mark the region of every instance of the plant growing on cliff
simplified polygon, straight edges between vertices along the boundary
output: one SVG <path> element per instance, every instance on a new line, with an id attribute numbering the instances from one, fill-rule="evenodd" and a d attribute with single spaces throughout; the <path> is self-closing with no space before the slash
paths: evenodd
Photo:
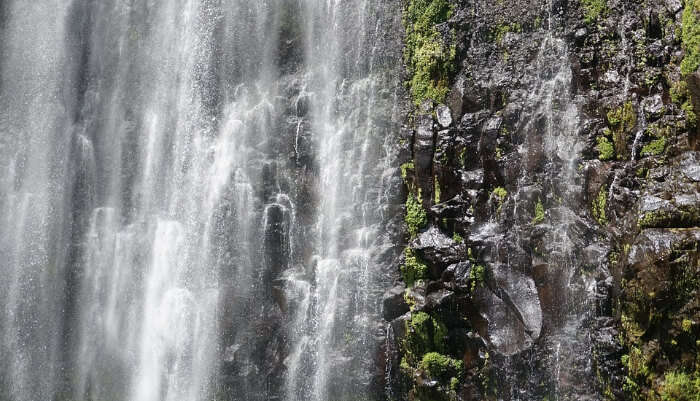
<path id="1" fill-rule="evenodd" d="M 406 32 L 404 58 L 411 76 L 409 83 L 414 103 L 418 105 L 427 99 L 432 99 L 438 102 L 442 102 L 448 91 L 448 75 L 451 70 L 456 51 L 455 44 L 447 45 L 435 25 L 446 22 L 453 12 L 453 7 L 448 0 L 409 0 L 408 5 L 404 11 L 403 21 Z"/>
<path id="2" fill-rule="evenodd" d="M 476 287 L 481 284 L 485 282 L 486 276 L 486 268 L 482 265 L 474 265 L 469 273 L 469 279 L 471 283 L 470 287 L 472 292 L 475 291 Z"/>
<path id="3" fill-rule="evenodd" d="M 463 375 L 464 366 L 462 361 L 454 359 L 436 352 L 429 352 L 424 355 L 418 367 L 431 377 L 446 383 L 448 379 L 455 378 L 459 379 Z"/>
<path id="4" fill-rule="evenodd" d="M 686 75 L 695 72 L 700 66 L 700 0 L 685 0 L 685 3 L 682 18 L 682 33 L 681 37 L 683 49 L 685 50 L 685 55 L 681 63 L 681 74 Z"/>
<path id="5" fill-rule="evenodd" d="M 412 248 L 407 247 L 404 252 L 404 263 L 400 268 L 404 282 L 408 287 L 412 287 L 416 281 L 424 279 L 427 277 L 428 267 L 421 261 Z"/>
<path id="6" fill-rule="evenodd" d="M 600 189 L 596 198 L 592 203 L 592 212 L 593 216 L 599 224 L 603 225 L 607 224 L 606 212 L 607 194 L 606 186 L 604 184 Z"/>
<path id="7" fill-rule="evenodd" d="M 683 372 L 669 372 L 665 374 L 664 381 L 660 394 L 663 401 L 700 401 L 700 383 L 697 379 L 693 381 L 688 374 Z"/>
<path id="8" fill-rule="evenodd" d="M 641 153 L 642 156 L 656 156 L 661 154 L 664 152 L 666 144 L 666 138 L 662 136 L 663 137 L 653 140 L 642 148 Z"/>
<path id="9" fill-rule="evenodd" d="M 401 171 L 401 175 L 405 182 L 407 178 L 409 171 L 413 171 L 414 169 L 414 165 L 413 160 L 409 162 L 403 163 L 400 167 Z"/>
<path id="10" fill-rule="evenodd" d="M 425 312 L 421 311 L 422 312 L 412 313 L 411 319 L 406 321 L 406 336 L 402 344 L 406 355 L 408 364 L 412 366 L 417 366 L 421 360 L 423 355 L 429 352 L 437 352 L 441 353 L 445 352 L 445 338 L 447 335 L 447 329 L 445 325 L 437 319 Z"/>
<path id="11" fill-rule="evenodd" d="M 539 197 L 535 206 L 535 211 L 534 216 L 532 222 L 533 225 L 537 225 L 543 221 L 545 216 L 544 207 L 540 198 Z"/>
<path id="12" fill-rule="evenodd" d="M 626 102 L 623 106 L 610 110 L 607 114 L 607 118 L 612 130 L 613 143 L 615 152 L 619 159 L 625 159 L 627 156 L 627 133 L 633 129 L 636 123 L 636 113 L 631 102 Z"/>
<path id="13" fill-rule="evenodd" d="M 436 204 L 440 203 L 441 195 L 441 190 L 439 181 L 437 177 L 438 176 L 434 177 L 434 198 L 435 204 Z"/>
<path id="14" fill-rule="evenodd" d="M 599 158 L 601 161 L 612 160 L 615 156 L 615 151 L 613 145 L 607 137 L 603 135 L 601 135 L 596 138 L 597 143 L 596 148 L 599 154 Z"/>
<path id="15" fill-rule="evenodd" d="M 580 0 L 584 10 L 584 18 L 585 22 L 590 24 L 595 22 L 600 16 L 605 16 L 607 13 L 607 0 Z"/>
<path id="16" fill-rule="evenodd" d="M 427 214 L 423 208 L 421 194 L 419 189 L 417 196 L 410 192 L 409 192 L 406 203 L 406 212 L 405 221 L 411 238 L 415 237 L 420 230 L 424 227 L 427 222 Z"/>

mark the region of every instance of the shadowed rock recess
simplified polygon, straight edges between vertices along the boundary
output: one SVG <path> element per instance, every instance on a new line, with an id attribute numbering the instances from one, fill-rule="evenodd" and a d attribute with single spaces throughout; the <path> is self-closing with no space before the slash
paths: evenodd
<path id="1" fill-rule="evenodd" d="M 565 401 L 700 401 L 700 73 L 700 0 L 98 0 L 3 0 L 0 9 L 0 401 Z"/>

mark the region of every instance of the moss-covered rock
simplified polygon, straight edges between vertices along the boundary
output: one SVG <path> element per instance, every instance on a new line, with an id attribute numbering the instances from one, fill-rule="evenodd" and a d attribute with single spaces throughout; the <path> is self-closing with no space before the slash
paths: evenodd
<path id="1" fill-rule="evenodd" d="M 448 91 L 448 76 L 453 67 L 453 61 L 455 57 L 455 44 L 450 44 L 442 36 L 436 27 L 436 25 L 446 22 L 453 12 L 453 6 L 446 0 L 410 0 L 404 12 L 403 19 L 406 32 L 404 56 L 410 75 L 409 85 L 415 105 L 420 105 L 425 99 L 431 99 L 437 102 L 442 102 Z"/>

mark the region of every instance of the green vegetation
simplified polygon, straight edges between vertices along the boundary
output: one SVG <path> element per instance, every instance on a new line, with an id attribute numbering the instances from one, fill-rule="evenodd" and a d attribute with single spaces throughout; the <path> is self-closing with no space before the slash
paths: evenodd
<path id="1" fill-rule="evenodd" d="M 599 224 L 603 225 L 607 224 L 606 210 L 607 196 L 606 186 L 605 185 L 600 188 L 597 198 L 593 200 L 592 205 L 592 212 L 593 216 Z"/>
<path id="2" fill-rule="evenodd" d="M 502 187 L 497 187 L 493 190 L 492 194 L 496 196 L 498 200 L 502 202 L 504 200 L 508 193 L 506 189 Z"/>
<path id="3" fill-rule="evenodd" d="M 458 378 L 462 376 L 464 367 L 462 362 L 436 352 L 429 352 L 424 355 L 422 360 L 420 363 L 419 368 L 429 375 L 430 377 L 444 381 L 454 378 Z"/>
<path id="4" fill-rule="evenodd" d="M 627 102 L 621 107 L 610 110 L 607 114 L 608 123 L 609 123 L 612 129 L 612 135 L 615 153 L 620 161 L 627 158 L 627 134 L 633 129 L 636 124 L 636 113 L 631 102 Z"/>
<path id="5" fill-rule="evenodd" d="M 500 212 L 503 205 L 504 201 L 508 194 L 507 190 L 505 188 L 501 187 L 496 187 L 492 192 L 492 196 L 496 199 L 498 206 L 497 210 Z"/>
<path id="6" fill-rule="evenodd" d="M 694 322 L 688 319 L 683 319 L 682 324 L 682 330 L 687 333 L 690 333 L 692 329 L 693 323 Z"/>
<path id="7" fill-rule="evenodd" d="M 532 222 L 533 225 L 537 225 L 543 221 L 545 216 L 544 207 L 540 198 L 539 197 L 535 206 L 535 213 Z"/>
<path id="8" fill-rule="evenodd" d="M 662 136 L 663 137 L 653 140 L 642 148 L 641 153 L 642 156 L 656 156 L 661 154 L 664 152 L 666 145 L 666 137 Z"/>
<path id="9" fill-rule="evenodd" d="M 405 322 L 406 334 L 400 345 L 403 356 L 400 365 L 400 370 L 411 382 L 415 383 L 416 374 L 422 374 L 438 381 L 443 389 L 454 392 L 458 387 L 464 372 L 464 366 L 463 362 L 446 354 L 448 348 L 446 343 L 448 331 L 446 326 L 435 316 L 422 312 L 412 312 L 410 319 Z M 433 399 L 422 393 L 425 388 L 414 387 L 412 391 L 416 399 L 424 400 Z"/>
<path id="10" fill-rule="evenodd" d="M 420 189 L 416 197 L 412 192 L 409 192 L 406 203 L 406 214 L 405 221 L 408 227 L 409 234 L 412 238 L 416 236 L 420 229 L 424 227 L 427 222 L 427 215 L 424 209 L 423 209 Z"/>
<path id="11" fill-rule="evenodd" d="M 496 26 L 493 30 L 493 37 L 496 42 L 500 44 L 507 33 L 512 32 L 518 33 L 522 32 L 522 26 L 518 23 L 511 23 L 509 24 L 501 24 Z M 506 131 L 507 134 L 507 128 Z"/>
<path id="12" fill-rule="evenodd" d="M 436 204 L 440 203 L 440 199 L 441 191 L 439 182 L 437 177 L 434 177 L 434 196 L 435 204 Z"/>
<path id="13" fill-rule="evenodd" d="M 700 400 L 700 383 L 698 379 L 694 380 L 686 373 L 682 372 L 666 372 L 664 379 L 664 383 L 660 393 L 662 401 L 696 401 Z"/>
<path id="14" fill-rule="evenodd" d="M 409 162 L 408 162 L 401 165 L 401 175 L 404 180 L 405 181 L 408 176 L 408 172 L 414 170 L 414 165 L 413 161 Z"/>
<path id="15" fill-rule="evenodd" d="M 614 159 L 615 155 L 615 151 L 613 145 L 607 137 L 601 135 L 596 138 L 597 144 L 596 148 L 599 154 L 599 160 L 604 161 Z"/>
<path id="16" fill-rule="evenodd" d="M 448 0 L 409 0 L 403 16 L 403 21 L 406 33 L 404 56 L 411 78 L 409 83 L 414 103 L 418 105 L 428 98 L 442 103 L 448 91 L 448 77 L 455 57 L 456 49 L 454 44 L 450 45 L 446 44 L 437 29 L 436 25 L 447 21 L 452 14 L 453 7 Z"/>
<path id="17" fill-rule="evenodd" d="M 685 51 L 685 55 L 681 65 L 681 73 L 685 75 L 695 72 L 700 66 L 700 0 L 685 0 L 685 5 L 682 17 L 682 33 L 681 38 L 683 47 Z"/>
<path id="18" fill-rule="evenodd" d="M 463 237 L 458 233 L 456 231 L 453 235 L 453 241 L 459 244 L 463 243 L 464 241 Z"/>
<path id="19" fill-rule="evenodd" d="M 405 262 L 400 268 L 404 282 L 408 287 L 412 287 L 417 281 L 427 278 L 428 267 L 421 261 L 412 248 L 408 247 L 404 251 Z"/>
<path id="20" fill-rule="evenodd" d="M 425 312 L 418 312 L 411 315 L 411 319 L 406 321 L 406 329 L 407 333 L 403 344 L 408 363 L 412 366 L 417 366 L 423 355 L 429 352 L 437 352 L 444 353 L 446 348 L 445 339 L 448 330 L 444 324 Z"/>
<path id="21" fill-rule="evenodd" d="M 486 268 L 482 265 L 474 265 L 470 271 L 469 277 L 471 284 L 471 290 L 472 292 L 476 289 L 477 285 L 480 285 L 484 283 L 486 278 Z"/>
<path id="22" fill-rule="evenodd" d="M 590 24 L 595 22 L 600 16 L 605 16 L 607 13 L 607 0 L 581 0 L 582 5 L 584 9 L 584 18 L 585 22 Z"/>
<path id="23" fill-rule="evenodd" d="M 700 210 L 698 207 L 690 205 L 673 210 L 664 209 L 647 212 L 639 219 L 638 224 L 641 228 L 665 228 L 674 227 L 695 226 L 700 220 Z"/>

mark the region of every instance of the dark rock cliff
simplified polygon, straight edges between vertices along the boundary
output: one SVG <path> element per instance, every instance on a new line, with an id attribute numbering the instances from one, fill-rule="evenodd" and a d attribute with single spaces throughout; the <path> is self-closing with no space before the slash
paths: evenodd
<path id="1" fill-rule="evenodd" d="M 384 315 L 391 322 L 387 377 L 392 397 L 397 399 L 610 400 L 692 400 L 700 390 L 698 271 L 700 153 L 696 117 L 699 97 L 700 4 L 693 0 L 638 1 L 616 0 L 548 1 L 477 1 L 410 0 L 404 8 L 406 79 L 414 105 L 402 133 L 403 176 L 407 193 L 405 231 L 406 247 L 398 263 L 403 279 L 384 296 Z"/>

